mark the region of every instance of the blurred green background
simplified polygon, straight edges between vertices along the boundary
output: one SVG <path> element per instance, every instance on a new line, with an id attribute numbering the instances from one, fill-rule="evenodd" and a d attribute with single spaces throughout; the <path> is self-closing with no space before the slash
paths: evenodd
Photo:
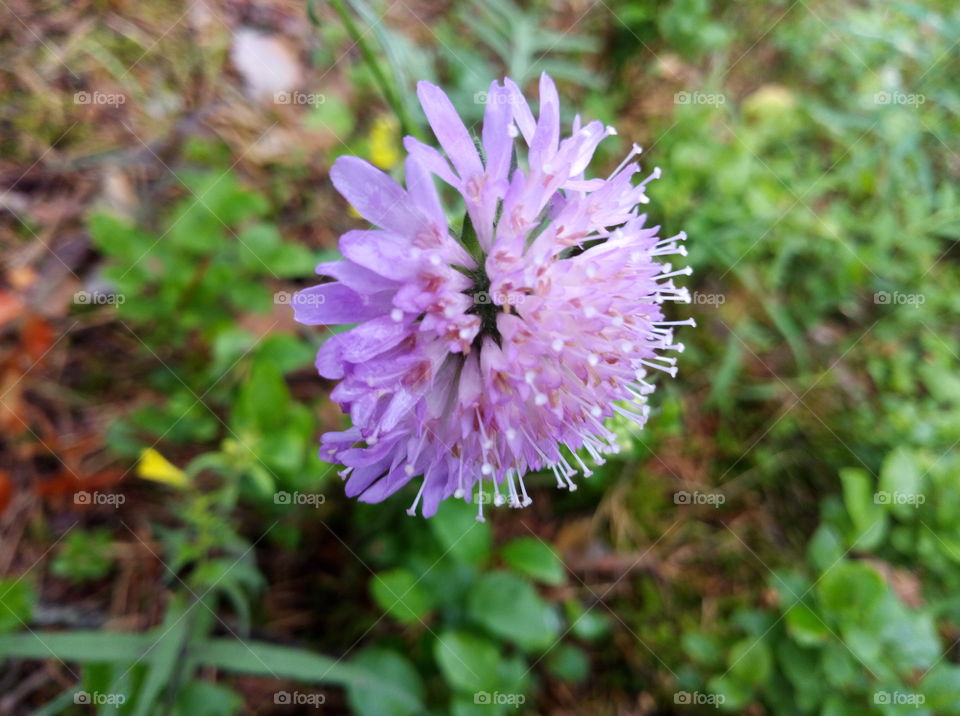
<path id="1" fill-rule="evenodd" d="M 0 9 L 0 247 L 0 713 L 232 714 L 236 713 L 479 714 L 960 714 L 960 341 L 957 240 L 960 235 L 960 10 L 954 2 L 629 0 L 248 2 L 229 0 L 158 3 L 4 0 Z M 431 521 L 406 517 L 407 495 L 371 507 L 345 499 L 335 468 L 316 458 L 316 437 L 344 421 L 311 363 L 325 332 L 295 326 L 288 304 L 290 293 L 311 282 L 314 263 L 336 257 L 336 236 L 362 224 L 328 183 L 327 168 L 342 153 L 362 156 L 399 176 L 403 132 L 426 133 L 412 90 L 417 78 L 441 83 L 470 123 L 483 116 L 477 93 L 506 73 L 530 91 L 543 70 L 558 80 L 564 112 L 605 120 L 620 131 L 602 146 L 594 171 L 604 176 L 637 141 L 645 168 L 662 167 L 648 210 L 668 235 L 688 232 L 693 304 L 669 307 L 676 320 L 694 315 L 678 380 L 662 381 L 642 435 L 620 429 L 625 450 L 572 493 L 555 491 L 550 475 L 533 478 L 535 503 L 525 511 L 497 510 L 481 525 L 466 505 L 448 501 Z"/>

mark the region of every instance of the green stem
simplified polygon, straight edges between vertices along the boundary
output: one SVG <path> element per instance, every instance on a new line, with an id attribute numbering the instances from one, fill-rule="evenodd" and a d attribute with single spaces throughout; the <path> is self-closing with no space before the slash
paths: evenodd
<path id="1" fill-rule="evenodd" d="M 359 29 L 343 0 L 330 0 L 330 3 L 342 21 L 348 34 L 359 48 L 362 56 L 384 98 L 394 111 L 400 123 L 403 133 L 422 138 L 419 126 L 413 120 L 409 113 L 406 105 L 403 101 L 395 77 L 388 77 L 379 59 L 365 36 Z M 316 14 L 314 4 L 315 0 L 308 0 L 308 15 L 312 23 L 316 26 L 320 26 L 319 18 Z"/>

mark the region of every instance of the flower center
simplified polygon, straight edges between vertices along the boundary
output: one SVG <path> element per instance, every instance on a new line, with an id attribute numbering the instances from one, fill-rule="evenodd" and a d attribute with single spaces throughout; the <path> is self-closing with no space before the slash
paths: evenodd
<path id="1" fill-rule="evenodd" d="M 481 321 L 481 327 L 474 340 L 474 347 L 479 348 L 485 336 L 490 336 L 500 345 L 501 340 L 497 325 L 497 316 L 504 309 L 494 301 L 494 297 L 490 293 L 490 280 L 486 273 L 484 264 L 481 260 L 477 269 L 469 272 L 469 276 L 473 279 L 473 286 L 465 292 L 474 302 L 465 313 L 477 315 Z"/>

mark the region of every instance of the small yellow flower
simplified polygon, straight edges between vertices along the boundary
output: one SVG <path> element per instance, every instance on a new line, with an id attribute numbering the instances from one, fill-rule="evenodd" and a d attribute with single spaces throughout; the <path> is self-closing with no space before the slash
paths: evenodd
<path id="1" fill-rule="evenodd" d="M 743 101 L 743 108 L 747 114 L 757 116 L 775 116 L 782 113 L 792 111 L 796 105 L 796 99 L 792 92 L 784 86 L 773 84 L 766 84 L 755 91 Z"/>
<path id="2" fill-rule="evenodd" d="M 138 464 L 137 473 L 139 477 L 177 487 L 186 487 L 189 483 L 187 475 L 161 455 L 158 451 L 152 448 L 148 448 L 141 453 L 140 460 Z"/>
<path id="3" fill-rule="evenodd" d="M 398 150 L 399 138 L 399 125 L 395 118 L 385 115 L 379 117 L 375 120 L 371 129 L 369 139 L 371 163 L 384 170 L 388 170 L 399 164 L 401 157 Z"/>

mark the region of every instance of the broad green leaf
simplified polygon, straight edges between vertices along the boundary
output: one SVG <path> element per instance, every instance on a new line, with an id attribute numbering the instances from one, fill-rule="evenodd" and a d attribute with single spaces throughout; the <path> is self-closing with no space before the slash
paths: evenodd
<path id="1" fill-rule="evenodd" d="M 609 632 L 611 620 L 602 604 L 598 603 L 586 608 L 573 598 L 565 602 L 565 609 L 566 617 L 570 625 L 570 630 L 576 637 L 590 641 L 597 640 Z"/>
<path id="2" fill-rule="evenodd" d="M 866 564 L 857 562 L 844 562 L 830 569 L 823 574 L 817 586 L 817 591 L 824 610 L 842 619 L 850 619 L 856 621 L 879 603 L 886 591 L 886 585 L 878 572 Z"/>
<path id="3" fill-rule="evenodd" d="M 397 568 L 375 575 L 371 581 L 371 593 L 377 604 L 393 618 L 405 624 L 419 623 L 432 605 L 429 595 L 415 574 L 403 568 Z"/>
<path id="4" fill-rule="evenodd" d="M 476 565 L 487 561 L 490 552 L 492 539 L 489 526 L 486 522 L 480 522 L 476 520 L 477 509 L 476 505 L 467 504 L 459 500 L 447 500 L 441 504 L 437 513 L 429 522 L 432 531 L 439 541 L 444 553 L 461 562 Z"/>
<path id="5" fill-rule="evenodd" d="M 232 428 L 242 436 L 247 431 L 257 431 L 267 434 L 285 427 L 291 401 L 289 391 L 278 368 L 272 364 L 264 362 L 254 362 L 250 375 L 242 387 L 234 408 Z"/>
<path id="6" fill-rule="evenodd" d="M 495 644 L 487 639 L 463 630 L 443 632 L 434 643 L 434 655 L 442 673 L 449 684 L 455 689 L 470 693 L 486 690 L 491 691 L 497 689 L 500 660 L 500 653 Z"/>
<path id="7" fill-rule="evenodd" d="M 827 683 L 832 687 L 843 690 L 853 688 L 858 681 L 863 679 L 865 672 L 863 665 L 856 657 L 847 646 L 835 639 L 820 647 L 820 669 Z"/>
<path id="8" fill-rule="evenodd" d="M 529 537 L 524 537 L 513 540 L 503 548 L 503 560 L 513 568 L 544 583 L 556 585 L 563 584 L 566 580 L 566 570 L 559 558 L 551 547 L 538 538 Z"/>
<path id="9" fill-rule="evenodd" d="M 918 689 L 926 698 L 925 706 L 929 708 L 934 712 L 945 716 L 960 714 L 960 666 L 945 662 L 941 662 L 934 667 L 923 679 Z"/>
<path id="10" fill-rule="evenodd" d="M 938 661 L 943 652 L 933 617 L 928 612 L 906 607 L 889 589 L 876 606 L 869 610 L 864 619 L 864 627 L 881 638 L 889 655 L 889 661 L 898 671 L 907 672 L 914 669 L 928 669 Z"/>
<path id="11" fill-rule="evenodd" d="M 575 683 L 581 682 L 589 676 L 590 665 L 588 657 L 582 649 L 574 645 L 568 644 L 560 644 L 549 653 L 546 659 L 547 667 L 554 676 L 562 680 Z"/>
<path id="12" fill-rule="evenodd" d="M 237 253 L 240 263 L 246 268 L 258 273 L 265 272 L 272 266 L 274 258 L 282 245 L 282 239 L 278 230 L 274 225 L 265 223 L 255 223 L 245 228 L 236 235 L 237 246 Z"/>
<path id="13" fill-rule="evenodd" d="M 785 676 L 799 694 L 815 697 L 810 701 L 818 702 L 824 689 L 824 685 L 819 670 L 819 658 L 820 654 L 818 649 L 804 648 L 789 640 L 784 640 L 775 647 L 777 661 L 781 666 Z"/>
<path id="14" fill-rule="evenodd" d="M 809 605 L 799 601 L 785 611 L 785 621 L 787 630 L 798 643 L 805 646 L 812 646 L 824 642 L 830 635 L 829 630 L 824 622 Z"/>
<path id="15" fill-rule="evenodd" d="M 766 681 L 772 671 L 772 660 L 769 648 L 765 641 L 748 637 L 737 642 L 731 647 L 728 656 L 729 672 L 739 683 L 754 685 L 760 685 Z"/>
<path id="16" fill-rule="evenodd" d="M 470 592 L 468 599 L 468 613 L 475 622 L 483 626 L 492 634 L 515 643 L 526 650 L 544 649 L 552 645 L 559 631 L 559 620 L 554 609 L 541 598 L 531 584 L 518 576 L 507 572 L 492 572 L 482 576 Z"/>
<path id="17" fill-rule="evenodd" d="M 424 689 L 420 675 L 413 664 L 404 655 L 392 650 L 373 647 L 359 652 L 352 662 L 370 673 L 378 674 L 380 678 L 394 686 L 397 691 L 406 692 L 409 698 L 403 700 L 387 697 L 381 694 L 357 687 L 348 687 L 347 698 L 353 711 L 361 716 L 405 716 L 409 714 L 423 713 L 422 701 L 424 694 Z M 418 706 L 411 709 L 411 702 L 416 702 Z"/>
<path id="18" fill-rule="evenodd" d="M 880 477 L 880 495 L 893 513 L 905 519 L 912 517 L 921 501 L 927 501 L 927 496 L 923 494 L 922 473 L 915 453 L 905 447 L 898 447 L 887 455 L 881 468 Z"/>
<path id="19" fill-rule="evenodd" d="M 705 701 L 710 701 L 712 705 L 716 705 L 725 710 L 739 712 L 751 701 L 751 688 L 731 676 L 718 676 L 710 679 L 707 683 L 707 692 L 704 696 Z"/>
<path id="20" fill-rule="evenodd" d="M 823 571 L 835 564 L 844 556 L 845 550 L 842 539 L 835 529 L 827 524 L 821 524 L 815 531 L 809 543 L 807 550 L 807 557 L 814 568 L 819 571 Z"/>
<path id="21" fill-rule="evenodd" d="M 716 666 L 721 663 L 723 656 L 717 641 L 713 636 L 703 632 L 696 631 L 685 633 L 681 640 L 681 644 L 686 654 L 696 662 L 704 666 Z"/>
<path id="22" fill-rule="evenodd" d="M 257 347 L 255 352 L 256 360 L 269 362 L 275 364 L 281 372 L 285 374 L 302 367 L 312 364 L 316 351 L 315 347 L 293 335 L 287 334 L 275 334 L 264 339 Z"/>

